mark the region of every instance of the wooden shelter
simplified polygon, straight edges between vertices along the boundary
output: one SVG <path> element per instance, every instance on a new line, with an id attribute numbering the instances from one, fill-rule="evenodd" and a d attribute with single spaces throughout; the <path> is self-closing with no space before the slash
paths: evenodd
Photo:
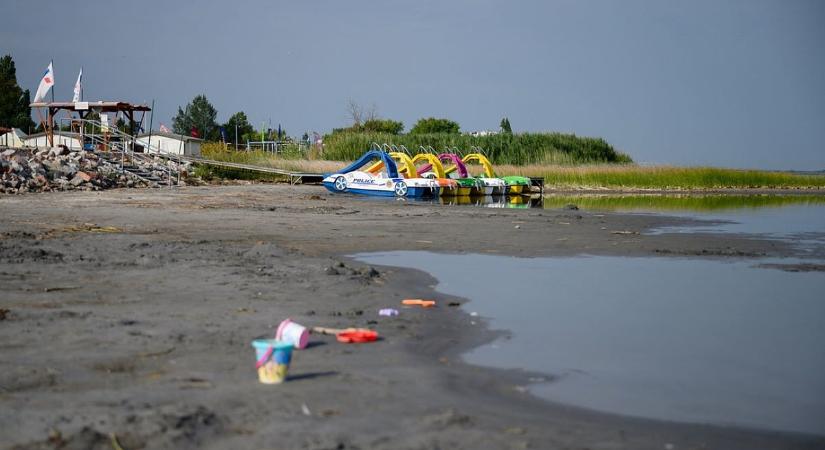
<path id="1" fill-rule="evenodd" d="M 62 109 L 70 113 L 77 113 L 81 119 L 85 119 L 90 113 L 118 113 L 122 112 L 128 120 L 130 133 L 133 137 L 137 131 L 135 125 L 143 120 L 142 116 L 139 122 L 135 120 L 135 113 L 140 112 L 144 113 L 152 110 L 148 105 L 138 105 L 125 102 L 109 102 L 100 101 L 96 102 L 37 102 L 29 104 L 33 108 L 46 108 L 48 113 L 44 128 L 49 140 L 50 144 L 53 143 L 54 129 L 54 118 Z"/>

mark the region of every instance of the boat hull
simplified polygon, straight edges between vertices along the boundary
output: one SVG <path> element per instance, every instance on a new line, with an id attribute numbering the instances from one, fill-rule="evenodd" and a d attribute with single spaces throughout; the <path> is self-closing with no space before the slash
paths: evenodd
<path id="1" fill-rule="evenodd" d="M 403 197 L 416 198 L 435 197 L 439 196 L 440 191 L 434 180 L 422 179 L 381 178 L 362 172 L 352 172 L 344 174 L 334 174 L 325 178 L 322 183 L 327 190 L 334 193 L 349 193 L 361 195 L 384 197 Z"/>
<path id="2" fill-rule="evenodd" d="M 335 188 L 334 182 L 325 182 L 323 184 L 326 189 L 334 193 L 347 193 L 372 196 L 385 197 L 393 197 L 398 196 L 394 189 L 382 188 L 354 188 L 348 187 L 342 191 Z M 439 197 L 439 188 L 435 187 L 410 187 L 407 188 L 407 194 L 403 197 L 414 198 Z"/>

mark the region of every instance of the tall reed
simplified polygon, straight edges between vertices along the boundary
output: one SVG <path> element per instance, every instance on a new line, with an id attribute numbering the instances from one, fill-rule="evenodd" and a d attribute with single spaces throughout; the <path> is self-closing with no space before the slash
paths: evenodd
<path id="1" fill-rule="evenodd" d="M 630 157 L 617 151 L 609 144 L 601 138 L 580 137 L 572 134 L 554 133 L 534 133 L 500 134 L 477 137 L 459 134 L 416 134 L 396 135 L 376 133 L 361 133 L 339 132 L 325 136 L 323 158 L 333 160 L 354 160 L 370 148 L 373 143 L 384 144 L 403 145 L 412 153 L 418 153 L 421 146 L 425 147 L 432 146 L 437 152 L 450 151 L 454 148 L 465 153 L 470 152 L 472 147 L 481 147 L 494 164 L 550 164 L 605 163 L 631 163 Z"/>
<path id="2" fill-rule="evenodd" d="M 825 175 L 802 175 L 784 172 L 776 172 L 705 167 L 692 167 L 617 165 L 602 164 L 598 165 L 564 166 L 560 165 L 496 166 L 497 175 L 505 174 L 544 177 L 546 186 L 557 188 L 588 189 L 610 188 L 615 189 L 660 189 L 664 190 L 693 189 L 730 189 L 825 188 Z"/>

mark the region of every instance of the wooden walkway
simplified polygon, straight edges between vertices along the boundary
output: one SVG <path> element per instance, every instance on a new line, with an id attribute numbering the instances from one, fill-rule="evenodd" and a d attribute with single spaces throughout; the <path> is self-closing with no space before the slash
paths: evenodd
<path id="1" fill-rule="evenodd" d="M 322 174 L 312 173 L 296 172 L 282 169 L 230 162 L 213 160 L 203 158 L 180 156 L 175 155 L 172 159 L 178 159 L 190 162 L 194 164 L 201 164 L 219 167 L 245 170 L 255 172 L 273 174 L 283 176 L 292 184 L 303 183 L 320 183 L 324 177 Z"/>

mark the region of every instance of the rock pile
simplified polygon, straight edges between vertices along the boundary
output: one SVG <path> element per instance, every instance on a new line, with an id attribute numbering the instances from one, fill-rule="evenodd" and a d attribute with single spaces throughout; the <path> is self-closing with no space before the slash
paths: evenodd
<path id="1" fill-rule="evenodd" d="M 51 148 L 39 149 L 8 149 L 0 151 L 0 193 L 12 194 L 30 192 L 41 192 L 71 190 L 98 190 L 121 187 L 156 187 L 168 178 L 168 172 L 162 171 L 171 164 L 174 172 L 181 171 L 182 176 L 192 171 L 189 163 L 175 164 L 146 156 L 127 161 L 129 170 L 120 171 L 120 160 L 111 162 L 101 155 L 94 152 L 70 150 L 64 146 Z"/>

